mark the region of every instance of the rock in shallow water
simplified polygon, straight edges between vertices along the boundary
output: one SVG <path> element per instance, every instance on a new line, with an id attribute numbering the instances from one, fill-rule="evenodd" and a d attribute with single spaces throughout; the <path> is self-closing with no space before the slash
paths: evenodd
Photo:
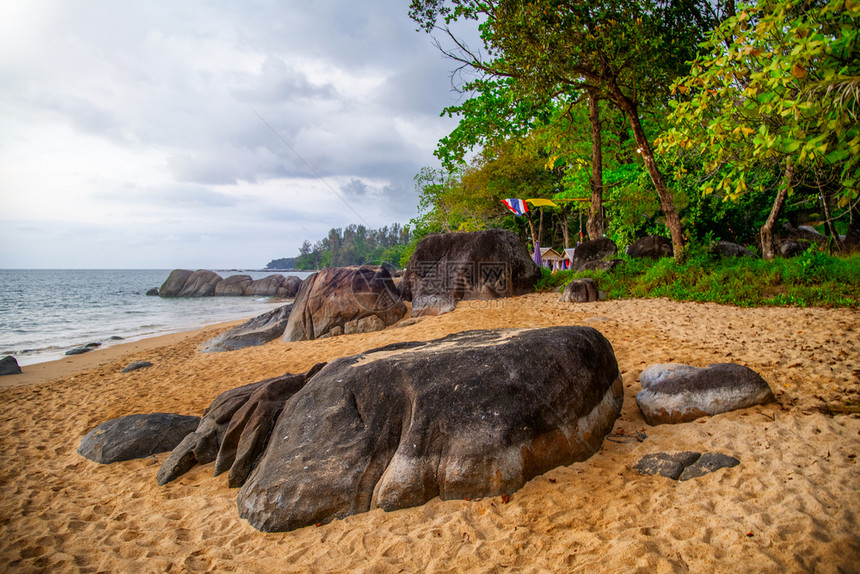
<path id="1" fill-rule="evenodd" d="M 15 358 L 11 356 L 5 356 L 0 362 L 0 375 L 6 375 L 21 374 L 22 371 Z"/>
<path id="2" fill-rule="evenodd" d="M 198 462 L 216 460 L 216 471 L 233 470 L 240 459 L 245 466 L 236 472 L 237 478 L 251 470 L 238 495 L 239 514 L 259 530 L 282 531 L 333 520 L 379 507 L 388 510 L 420 505 L 437 496 L 443 499 L 470 498 L 512 493 L 533 477 L 558 466 L 584 460 L 598 450 L 620 412 L 624 393 L 612 346 L 598 331 L 587 327 L 558 327 L 530 330 L 471 331 L 428 342 L 400 343 L 333 361 L 308 376 L 297 375 L 283 388 L 268 388 L 267 382 L 257 383 L 220 395 L 204 416 L 196 433 L 177 448 L 159 472 L 159 483 L 168 482 Z"/>

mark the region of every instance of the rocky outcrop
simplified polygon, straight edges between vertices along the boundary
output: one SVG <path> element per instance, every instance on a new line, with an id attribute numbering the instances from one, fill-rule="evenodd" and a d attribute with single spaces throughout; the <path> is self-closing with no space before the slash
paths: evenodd
<path id="1" fill-rule="evenodd" d="M 641 390 L 636 397 L 637 403 L 647 423 L 651 425 L 688 422 L 698 418 L 772 402 L 774 397 L 767 383 L 757 373 L 745 366 L 727 363 L 718 363 L 702 368 L 681 364 L 658 364 L 647 367 L 640 375 Z"/>
<path id="2" fill-rule="evenodd" d="M 283 336 L 293 305 L 289 304 L 275 309 L 253 318 L 242 324 L 227 330 L 202 345 L 200 351 L 206 353 L 231 351 L 253 346 L 259 346 Z"/>
<path id="3" fill-rule="evenodd" d="M 252 281 L 245 289 L 244 295 L 249 296 L 274 296 L 282 298 L 291 298 L 296 296 L 302 284 L 302 280 L 294 276 L 285 277 L 279 274 L 274 274 L 261 279 Z"/>
<path id="4" fill-rule="evenodd" d="M 273 427 L 287 400 L 297 393 L 323 365 L 317 365 L 306 374 L 288 374 L 246 385 L 223 393 L 217 397 L 206 410 L 198 426 L 177 445 L 159 469 L 157 479 L 158 485 L 163 485 L 182 475 L 197 464 L 206 464 L 215 461 L 215 477 L 229 470 L 228 485 L 232 487 L 242 486 L 267 445 Z"/>
<path id="5" fill-rule="evenodd" d="M 159 289 L 155 290 L 152 294 L 167 298 L 178 297 L 239 296 L 266 296 L 284 298 L 295 298 L 302 281 L 296 276 L 285 277 L 279 274 L 271 275 L 262 279 L 254 280 L 248 275 L 234 275 L 223 279 L 217 274 L 211 271 L 203 270 L 192 271 L 180 269 L 172 271 Z"/>
<path id="6" fill-rule="evenodd" d="M 673 248 L 671 240 L 660 236 L 647 236 L 636 241 L 628 247 L 627 254 L 632 257 L 642 257 L 654 259 L 658 259 L 664 257 L 671 257 L 673 254 Z"/>
<path id="7" fill-rule="evenodd" d="M 506 230 L 493 229 L 476 232 L 436 234 L 428 235 L 417 245 L 401 281 L 400 291 L 404 300 L 412 302 L 412 316 L 435 315 L 452 310 L 458 300 L 471 299 L 491 299 L 521 295 L 531 292 L 540 275 L 540 270 L 530 256 L 526 247 L 516 235 Z"/>
<path id="8" fill-rule="evenodd" d="M 601 261 L 616 254 L 618 250 L 617 245 L 610 238 L 599 238 L 601 239 L 585 241 L 581 243 L 574 248 L 571 260 L 571 268 L 575 270 L 584 270 L 587 263 Z"/>
<path id="9" fill-rule="evenodd" d="M 703 476 L 722 468 L 731 468 L 741 463 L 738 459 L 721 453 L 708 453 L 690 452 L 674 453 L 657 453 L 645 455 L 632 467 L 642 475 L 659 475 L 675 480 L 684 481 Z"/>
<path id="10" fill-rule="evenodd" d="M 246 290 L 253 280 L 249 275 L 234 275 L 223 279 L 216 283 L 214 293 L 215 296 L 242 296 L 246 295 Z"/>
<path id="11" fill-rule="evenodd" d="M 587 278 L 573 280 L 566 285 L 560 300 L 562 302 L 575 302 L 580 303 L 599 301 L 599 291 L 596 283 L 593 279 Z"/>
<path id="12" fill-rule="evenodd" d="M 598 331 L 587 327 L 557 327 L 544 329 L 465 332 L 428 342 L 398 343 L 319 366 L 306 375 L 286 375 L 282 383 L 262 382 L 224 393 L 208 408 L 196 432 L 175 449 L 158 473 L 162 485 L 196 464 L 216 460 L 215 473 L 230 470 L 230 485 L 242 484 L 238 499 L 239 514 L 260 530 L 281 531 L 329 521 L 376 508 L 391 510 L 418 505 L 438 496 L 444 499 L 468 498 L 513 493 L 529 479 L 558 466 L 586 459 L 598 450 L 620 412 L 624 393 L 612 346 Z"/>
<path id="13" fill-rule="evenodd" d="M 172 450 L 190 433 L 194 432 L 200 421 L 199 417 L 165 413 L 135 414 L 110 420 L 97 426 L 83 437 L 77 452 L 88 459 L 103 464 L 134 459 Z"/>
<path id="14" fill-rule="evenodd" d="M 4 375 L 8 375 L 21 374 L 22 371 L 15 358 L 11 356 L 5 356 L 0 362 L 0 376 Z"/>
<path id="15" fill-rule="evenodd" d="M 295 299 L 284 333 L 284 341 L 310 340 L 328 336 L 377 330 L 396 323 L 406 314 L 407 310 L 387 268 L 376 266 L 362 266 L 324 269 L 310 276 L 303 283 Z"/>

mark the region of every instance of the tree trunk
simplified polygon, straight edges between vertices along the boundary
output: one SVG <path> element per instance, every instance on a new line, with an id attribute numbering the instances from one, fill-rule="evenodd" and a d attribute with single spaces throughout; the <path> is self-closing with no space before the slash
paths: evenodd
<path id="1" fill-rule="evenodd" d="M 589 117 L 591 128 L 591 137 L 592 145 L 590 182 L 591 192 L 591 205 L 586 226 L 588 236 L 591 241 L 601 238 L 604 233 L 603 208 L 602 197 L 603 193 L 602 174 L 602 148 L 601 125 L 599 103 L 595 90 L 589 90 L 588 94 L 589 100 Z"/>
<path id="2" fill-rule="evenodd" d="M 569 217 L 567 205 L 562 205 L 560 211 L 561 225 L 564 243 L 564 248 L 567 249 L 570 247 L 569 242 L 568 215 Z"/>
<path id="3" fill-rule="evenodd" d="M 820 183 L 819 186 L 820 196 L 825 216 L 827 230 L 832 240 L 832 244 L 836 253 L 843 252 L 843 246 L 838 233 L 835 228 L 832 218 L 828 200 L 826 193 L 821 188 Z"/>
<path id="4" fill-rule="evenodd" d="M 787 164 L 785 176 L 786 182 L 780 188 L 775 199 L 773 206 L 768 218 L 765 223 L 761 228 L 760 232 L 762 243 L 762 258 L 769 260 L 774 259 L 773 229 L 786 199 L 788 191 L 792 184 L 794 169 L 792 164 Z"/>
<path id="5" fill-rule="evenodd" d="M 535 230 L 534 222 L 532 216 L 531 211 L 527 211 L 526 213 L 528 220 L 531 235 L 534 248 L 537 249 L 539 244 L 538 237 Z"/>
<path id="6" fill-rule="evenodd" d="M 669 190 L 665 182 L 665 178 L 657 165 L 654 155 L 639 119 L 636 104 L 624 95 L 618 87 L 613 85 L 611 89 L 616 102 L 629 121 L 640 153 L 659 197 L 666 225 L 669 230 L 673 246 L 675 260 L 678 261 L 684 258 L 684 244 L 683 231 L 678 213 L 675 208 L 673 195 Z"/>
<path id="7" fill-rule="evenodd" d="M 539 228 L 537 238 L 539 243 L 543 242 L 542 241 L 542 236 L 544 224 L 544 212 L 542 206 L 540 209 Z"/>

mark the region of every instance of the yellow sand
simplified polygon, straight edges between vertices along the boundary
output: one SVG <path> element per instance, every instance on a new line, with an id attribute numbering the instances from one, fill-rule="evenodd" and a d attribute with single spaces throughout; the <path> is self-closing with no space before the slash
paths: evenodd
<path id="1" fill-rule="evenodd" d="M 821 410 L 860 400 L 860 324 L 857 310 L 746 309 L 662 300 L 561 304 L 556 293 L 489 302 L 462 302 L 453 313 L 376 333 L 288 344 L 279 342 L 231 353 L 199 354 L 195 347 L 224 327 L 110 348 L 41 367 L 40 374 L 0 377 L 0 495 L 0 570 L 37 572 L 345 572 L 860 572 L 860 476 L 856 462 L 860 444 L 860 419 L 856 413 L 831 416 Z M 226 488 L 226 475 L 214 478 L 212 464 L 197 468 L 165 487 L 157 487 L 154 476 L 165 455 L 110 465 L 96 465 L 75 453 L 81 437 L 102 421 L 132 413 L 171 412 L 200 415 L 213 398 L 227 389 L 396 341 L 425 340 L 468 329 L 586 324 L 599 329 L 614 346 L 625 384 L 625 404 L 613 438 L 591 459 L 536 477 L 505 504 L 499 497 L 468 501 L 432 501 L 421 507 L 388 513 L 378 510 L 322 526 L 271 535 L 258 532 L 237 516 L 236 491 Z M 778 403 L 677 425 L 646 426 L 635 404 L 639 373 L 648 364 L 675 361 L 701 366 L 714 362 L 739 362 L 761 373 L 778 396 Z M 741 465 L 686 482 L 637 474 L 631 467 L 646 453 L 680 450 L 721 452 L 740 458 Z M 132 360 L 150 360 L 156 366 L 126 374 L 118 372 Z M 643 442 L 625 438 L 637 430 L 648 435 Z"/>

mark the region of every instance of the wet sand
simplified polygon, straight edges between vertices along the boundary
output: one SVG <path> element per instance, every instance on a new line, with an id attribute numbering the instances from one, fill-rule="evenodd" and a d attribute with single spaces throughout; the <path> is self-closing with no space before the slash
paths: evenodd
<path id="1" fill-rule="evenodd" d="M 557 294 L 537 294 L 507 300 L 461 302 L 455 312 L 375 333 L 292 343 L 278 342 L 230 353 L 202 354 L 195 349 L 228 325 L 119 345 L 55 362 L 24 367 L 25 374 L 0 377 L 0 447 L 5 457 L 0 469 L 0 563 L 14 572 L 582 572 L 857 572 L 860 568 L 860 479 L 856 459 L 860 446 L 860 311 L 841 309 L 740 308 L 662 300 L 611 301 L 587 304 L 559 304 Z M 611 437 L 591 459 L 538 476 L 504 503 L 500 497 L 468 501 L 434 499 L 424 506 L 387 513 L 377 510 L 321 526 L 273 535 L 258 532 L 237 516 L 236 490 L 228 489 L 226 475 L 212 477 L 213 464 L 197 467 L 166 487 L 157 487 L 154 475 L 166 455 L 108 465 L 95 464 L 75 453 L 81 437 L 100 422 L 132 413 L 169 412 L 200 415 L 216 395 L 230 388 L 288 372 L 302 372 L 316 363 L 398 341 L 426 340 L 469 329 L 563 325 L 584 324 L 599 329 L 614 346 L 625 385 L 624 408 Z M 639 374 L 649 363 L 680 362 L 701 366 L 715 362 L 736 362 L 753 368 L 768 381 L 779 402 L 678 425 L 647 426 L 635 404 Z M 646 453 L 683 450 L 721 452 L 739 458 L 741 465 L 685 482 L 638 474 L 632 467 Z M 136 359 L 151 361 L 155 366 L 122 375 L 119 370 Z M 640 442 L 631 437 L 637 429 L 648 437 Z"/>

